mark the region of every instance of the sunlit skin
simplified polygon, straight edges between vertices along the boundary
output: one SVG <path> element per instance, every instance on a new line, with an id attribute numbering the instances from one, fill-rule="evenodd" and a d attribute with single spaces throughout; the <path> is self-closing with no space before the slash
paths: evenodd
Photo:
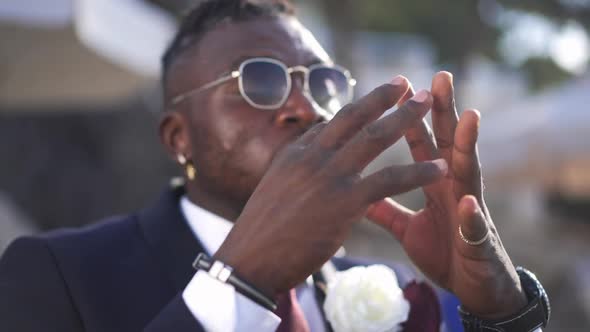
<path id="1" fill-rule="evenodd" d="M 235 80 L 193 96 L 165 113 L 160 126 L 160 138 L 174 159 L 180 154 L 193 161 L 197 170 L 197 178 L 186 185 L 188 197 L 198 205 L 236 223 L 215 257 L 234 267 L 236 272 L 271 296 L 296 286 L 332 256 L 348 235 L 353 224 L 365 216 L 389 230 L 401 243 L 414 264 L 433 281 L 457 295 L 466 309 L 484 318 L 506 317 L 527 305 L 513 266 L 501 243 L 483 200 L 480 168 L 475 145 L 480 117 L 478 111 L 466 110 L 458 120 L 454 104 L 452 76 L 442 71 L 434 77 L 430 93 L 424 90 L 408 101 L 415 94 L 409 82 L 402 76 L 346 107 L 329 123 L 315 111 L 301 90 L 301 78 L 295 77 L 293 90 L 286 104 L 278 112 L 254 109 L 240 95 Z M 166 99 L 206 84 L 236 68 L 243 59 L 259 56 L 272 57 L 292 66 L 331 61 L 310 33 L 294 17 L 283 16 L 276 18 L 262 18 L 240 23 L 223 22 L 209 31 L 197 45 L 182 55 L 173 65 L 166 86 Z M 359 175 L 363 168 L 383 150 L 405 135 L 417 164 L 405 166 L 393 166 L 363 179 Z M 400 193 L 422 186 L 428 202 L 423 210 L 415 213 L 386 197 Z M 469 239 L 480 239 L 489 228 L 492 233 L 490 239 L 480 246 L 469 246 L 458 237 L 459 224 Z M 434 136 L 421 118 L 432 108 Z M 380 115 L 397 103 L 401 108 L 393 114 L 377 120 Z M 446 162 L 431 162 L 442 157 Z"/>
<path id="2" fill-rule="evenodd" d="M 187 158 L 193 161 L 198 171 L 198 178 L 187 186 L 188 196 L 196 203 L 230 220 L 235 220 L 267 168 L 275 153 L 314 124 L 325 119 L 315 112 L 311 104 L 301 91 L 302 79 L 295 74 L 291 96 L 279 111 L 269 111 L 254 109 L 240 96 L 236 80 L 193 97 L 179 107 L 180 112 L 168 113 L 164 120 L 164 130 L 174 130 L 174 137 L 163 135 L 165 144 L 175 156 L 178 151 L 183 151 Z M 172 69 L 170 83 L 167 87 L 167 96 L 174 96 L 213 81 L 229 71 L 237 69 L 241 61 L 253 57 L 271 57 L 284 62 L 287 66 L 306 65 L 331 61 L 327 54 L 309 32 L 296 19 L 263 19 L 236 24 L 224 24 L 206 34 L 198 45 L 190 50 L 177 61 Z"/>

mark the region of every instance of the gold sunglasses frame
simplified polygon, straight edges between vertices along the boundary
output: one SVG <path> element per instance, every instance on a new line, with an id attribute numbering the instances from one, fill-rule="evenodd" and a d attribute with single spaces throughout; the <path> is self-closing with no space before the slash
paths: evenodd
<path id="1" fill-rule="evenodd" d="M 319 106 L 311 94 L 309 86 L 309 79 L 310 73 L 314 70 L 324 68 L 336 69 L 344 74 L 347 80 L 348 86 L 348 99 L 346 103 L 352 102 L 353 97 L 354 87 L 357 82 L 352 76 L 349 70 L 337 65 L 327 64 L 315 64 L 309 67 L 299 66 L 288 67 L 282 62 L 273 58 L 261 57 L 256 57 L 243 61 L 240 65 L 238 69 L 202 86 L 188 91 L 172 98 L 171 105 L 176 105 L 184 101 L 188 98 L 194 95 L 227 82 L 234 79 L 239 79 L 238 85 L 241 96 L 253 107 L 265 110 L 275 110 L 280 108 L 287 100 L 291 92 L 292 86 L 292 73 L 302 73 L 304 76 L 304 92 L 310 101 L 317 107 L 333 115 L 333 113 Z M 280 66 L 284 71 L 287 82 L 287 92 L 280 101 L 272 105 L 262 105 L 252 101 L 245 92 L 242 79 L 244 67 L 253 62 L 262 62 L 271 63 Z"/>

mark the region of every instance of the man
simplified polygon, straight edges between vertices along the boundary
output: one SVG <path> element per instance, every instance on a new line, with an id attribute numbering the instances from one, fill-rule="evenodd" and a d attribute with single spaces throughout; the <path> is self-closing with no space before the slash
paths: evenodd
<path id="1" fill-rule="evenodd" d="M 344 269 L 358 263 L 345 259 L 331 259 L 350 231 L 352 224 L 365 216 L 389 230 L 398 239 L 417 267 L 432 281 L 455 294 L 461 302 L 465 326 L 469 329 L 528 331 L 544 325 L 548 317 L 547 303 L 531 277 L 516 271 L 504 249 L 484 203 L 476 144 L 479 113 L 469 109 L 458 119 L 453 100 L 452 75 L 443 72 L 434 76 L 432 94 L 425 90 L 415 94 L 406 78 L 399 76 L 348 106 L 353 81 L 348 71 L 334 65 L 310 33 L 299 23 L 285 2 L 207 1 L 188 15 L 164 58 L 164 90 L 166 105 L 159 131 L 165 148 L 182 166 L 187 176 L 185 187 L 167 191 L 156 204 L 130 216 L 111 219 L 81 230 L 70 230 L 14 241 L 0 263 L 0 326 L 7 331 L 276 331 L 329 331 L 321 306 L 323 294 L 318 285 L 328 277 L 327 266 Z M 393 266 L 412 308 L 404 328 L 408 331 L 438 330 L 439 316 L 436 300 L 427 285 L 410 281 L 402 267 Z M 363 179 L 359 174 L 371 160 L 405 134 L 417 164 L 388 167 Z M 422 186 L 427 199 L 426 208 L 418 212 L 408 210 L 387 197 Z M 431 107 L 435 137 L 422 119 Z M 380 119 L 381 114 L 398 103 L 401 107 L 394 113 Z M 199 256 L 194 269 L 191 264 L 199 252 L 213 257 Z"/>

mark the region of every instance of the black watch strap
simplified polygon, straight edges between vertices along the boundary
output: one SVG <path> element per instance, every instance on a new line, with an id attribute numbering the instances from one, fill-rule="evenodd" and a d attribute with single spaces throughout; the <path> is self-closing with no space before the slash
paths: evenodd
<path id="1" fill-rule="evenodd" d="M 204 253 L 200 253 L 193 263 L 193 268 L 204 271 L 214 278 L 222 282 L 233 286 L 236 291 L 253 301 L 271 311 L 275 311 L 277 308 L 277 303 L 264 294 L 255 287 L 237 276 L 231 267 L 217 260 L 213 261 Z"/>
<path id="2" fill-rule="evenodd" d="M 517 272 L 520 278 L 521 284 L 529 302 L 527 306 L 517 313 L 509 317 L 496 320 L 484 320 L 467 312 L 459 306 L 459 312 L 464 328 L 466 332 L 527 332 L 534 331 L 539 328 L 545 327 L 550 317 L 550 304 L 546 292 L 534 274 L 527 270 L 521 267 L 517 267 Z"/>

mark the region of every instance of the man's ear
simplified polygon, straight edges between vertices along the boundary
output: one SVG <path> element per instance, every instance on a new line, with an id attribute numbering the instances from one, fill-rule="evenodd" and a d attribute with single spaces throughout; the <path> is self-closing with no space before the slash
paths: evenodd
<path id="1" fill-rule="evenodd" d="M 159 134 L 161 142 L 164 146 L 171 157 L 176 160 L 178 155 L 182 155 L 188 159 L 192 158 L 190 135 L 187 120 L 182 112 L 174 111 L 166 111 L 160 119 L 159 126 Z"/>

